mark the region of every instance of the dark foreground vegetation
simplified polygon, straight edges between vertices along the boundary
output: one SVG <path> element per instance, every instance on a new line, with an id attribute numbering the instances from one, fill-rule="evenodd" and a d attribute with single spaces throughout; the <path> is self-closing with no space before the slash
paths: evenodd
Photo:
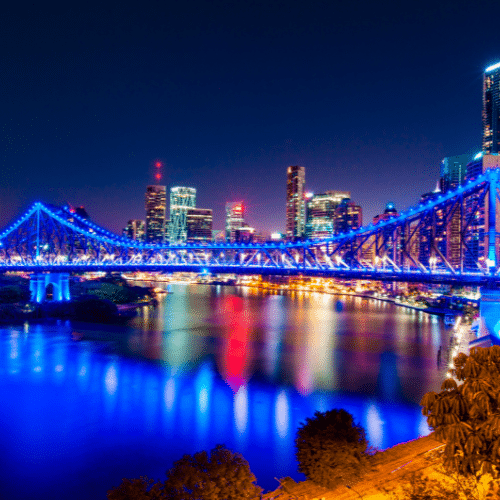
<path id="1" fill-rule="evenodd" d="M 422 410 L 436 438 L 444 443 L 435 454 L 437 458 L 430 473 L 417 472 L 402 477 L 391 487 L 377 487 L 379 495 L 395 500 L 483 500 L 500 498 L 500 345 L 487 348 L 473 348 L 469 356 L 462 353 L 455 358 L 453 368 L 443 383 L 439 393 L 428 392 L 422 400 Z M 381 456 L 392 451 L 376 452 L 369 448 L 364 429 L 354 422 L 353 416 L 341 408 L 322 413 L 317 411 L 313 418 L 307 418 L 298 430 L 295 445 L 299 471 L 315 484 L 334 490 L 342 486 L 354 491 L 357 484 L 362 484 L 365 473 L 377 471 L 384 462 Z M 108 500 L 166 499 L 171 500 L 222 500 L 261 498 L 261 489 L 255 485 L 255 478 L 242 456 L 218 445 L 209 455 L 205 452 L 183 457 L 167 473 L 166 482 L 155 482 L 146 478 L 124 479 L 121 485 L 108 492 Z M 293 494 L 287 495 L 285 490 L 278 498 L 296 498 Z"/>
<path id="2" fill-rule="evenodd" d="M 64 318 L 87 322 L 108 323 L 113 323 L 128 319 L 134 313 L 134 309 L 121 310 L 121 306 L 128 304 L 140 305 L 155 302 L 150 289 L 137 286 L 132 286 L 119 276 L 106 276 L 97 280 L 82 281 L 77 277 L 70 281 L 70 290 L 71 300 L 67 302 L 56 302 L 49 299 L 53 289 L 48 290 L 49 300 L 41 304 L 30 303 L 31 296 L 29 288 L 29 280 L 19 276 L 1 276 L 0 281 L 0 323 L 6 324 L 48 318 Z"/>

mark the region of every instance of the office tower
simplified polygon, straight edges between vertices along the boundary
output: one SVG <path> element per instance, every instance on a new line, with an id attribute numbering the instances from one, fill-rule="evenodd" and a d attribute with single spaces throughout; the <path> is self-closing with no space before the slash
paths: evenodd
<path id="1" fill-rule="evenodd" d="M 492 154 L 500 153 L 500 62 L 485 69 L 483 77 L 483 108 L 482 112 L 483 132 L 483 142 L 482 149 L 484 153 Z"/>
<path id="2" fill-rule="evenodd" d="M 348 198 L 344 198 L 335 210 L 335 216 L 334 231 L 336 235 L 349 232 L 349 231 L 358 229 L 362 224 L 362 211 L 361 206 L 356 204 Z"/>
<path id="3" fill-rule="evenodd" d="M 169 235 L 169 240 L 170 244 L 175 244 L 185 242 L 187 239 L 187 211 L 191 208 L 195 208 L 196 204 L 196 189 L 188 187 L 178 187 L 172 187 L 170 191 L 170 208 Z"/>
<path id="4" fill-rule="evenodd" d="M 226 218 L 225 231 L 226 241 L 233 243 L 237 241 L 239 236 L 240 232 L 246 225 L 244 221 L 244 217 L 245 211 L 243 202 L 239 201 L 237 202 L 230 202 L 226 203 Z"/>
<path id="5" fill-rule="evenodd" d="M 304 198 L 305 168 L 301 166 L 289 166 L 287 170 L 287 194 L 286 217 L 286 233 L 287 239 L 292 241 L 303 238 L 305 231 L 305 207 Z"/>
<path id="6" fill-rule="evenodd" d="M 325 193 L 305 196 L 306 202 L 306 214 L 305 235 L 307 239 L 320 238 L 326 238 L 332 236 L 334 233 L 335 210 L 345 198 L 350 199 L 350 192 L 328 191 Z"/>
<path id="7" fill-rule="evenodd" d="M 166 187 L 159 185 L 152 185 L 147 186 L 146 195 L 146 201 L 145 205 L 146 211 L 146 242 L 151 243 L 163 243 L 165 239 L 166 202 Z"/>
<path id="8" fill-rule="evenodd" d="M 444 158 L 441 163 L 440 176 L 440 180 L 439 184 L 441 192 L 445 193 L 450 190 L 454 190 L 464 183 L 467 170 L 467 164 L 472 160 L 471 155 L 465 154 L 454 156 Z"/>
<path id="9" fill-rule="evenodd" d="M 213 217 L 211 209 L 193 208 L 188 208 L 186 215 L 186 224 L 187 242 L 210 242 L 212 239 L 212 233 Z"/>
<path id="10" fill-rule="evenodd" d="M 145 229 L 146 225 L 144 220 L 129 220 L 127 226 L 123 231 L 123 235 L 131 239 L 139 241 L 144 241 L 145 237 Z"/>
<path id="11" fill-rule="evenodd" d="M 484 269 L 486 266 L 489 228 L 488 225 L 488 218 L 489 192 L 483 200 L 479 193 L 466 198 L 464 210 L 468 223 L 467 227 L 461 229 L 465 245 L 465 249 L 463 257 L 464 265 L 464 269 L 473 271 L 478 269 L 477 262 L 480 262 Z M 496 169 L 500 168 L 500 155 L 496 154 L 488 154 L 478 153 L 471 162 L 467 164 L 466 180 L 474 180 L 488 169 Z M 497 216 L 497 225 L 496 232 L 500 232 L 500 221 Z"/>

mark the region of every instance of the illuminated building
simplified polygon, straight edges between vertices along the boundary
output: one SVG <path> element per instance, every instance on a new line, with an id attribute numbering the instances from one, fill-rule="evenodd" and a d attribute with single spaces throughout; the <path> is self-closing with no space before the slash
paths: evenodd
<path id="1" fill-rule="evenodd" d="M 131 239 L 139 241 L 144 241 L 145 237 L 145 227 L 146 229 L 145 221 L 141 220 L 129 220 L 127 225 L 123 231 L 123 235 Z"/>
<path id="2" fill-rule="evenodd" d="M 483 77 L 483 108 L 482 112 L 483 134 L 483 138 L 482 149 L 484 153 L 500 153 L 500 62 L 485 69 Z"/>
<path id="3" fill-rule="evenodd" d="M 163 243 L 165 238 L 166 203 L 166 187 L 159 185 L 152 185 L 147 186 L 146 195 L 146 201 L 145 205 L 146 211 L 146 242 L 151 243 Z"/>
<path id="4" fill-rule="evenodd" d="M 352 230 L 356 230 L 362 226 L 362 211 L 361 206 L 356 204 L 348 198 L 344 198 L 335 210 L 334 234 L 339 234 L 346 233 Z"/>
<path id="5" fill-rule="evenodd" d="M 440 176 L 440 181 L 439 183 L 441 192 L 445 193 L 450 190 L 454 190 L 464 183 L 466 177 L 467 165 L 471 160 L 471 155 L 463 154 L 444 158 L 441 163 Z"/>
<path id="6" fill-rule="evenodd" d="M 208 242 L 212 240 L 212 233 L 213 217 L 211 209 L 193 208 L 188 208 L 186 214 L 186 222 L 187 242 Z"/>
<path id="7" fill-rule="evenodd" d="M 306 213 L 305 236 L 307 239 L 320 238 L 326 238 L 332 236 L 334 233 L 335 209 L 339 206 L 343 199 L 350 199 L 350 192 L 328 191 L 326 193 L 313 195 L 306 195 Z"/>
<path id="8" fill-rule="evenodd" d="M 305 211 L 304 194 L 305 172 L 305 168 L 301 166 L 289 166 L 287 170 L 287 193 L 286 216 L 286 235 L 288 240 L 295 240 L 300 239 L 304 236 L 305 230 Z"/>
<path id="9" fill-rule="evenodd" d="M 488 233 L 488 214 L 489 194 L 482 200 L 479 194 L 467 197 L 465 208 L 465 213 L 471 215 L 475 212 L 470 222 L 464 235 L 464 239 L 467 250 L 464 255 L 465 267 L 466 270 L 477 270 L 476 262 L 485 262 L 486 258 L 486 249 L 488 245 L 487 237 Z M 474 158 L 467 166 L 466 180 L 473 180 L 489 169 L 496 169 L 500 168 L 500 156 L 496 154 L 488 154 L 478 153 Z M 500 221 L 497 216 L 497 234 L 500 229 L 498 225 Z"/>
<path id="10" fill-rule="evenodd" d="M 170 191 L 170 206 L 169 237 L 169 243 L 174 244 L 184 242 L 187 240 L 187 211 L 191 208 L 196 208 L 196 189 L 188 187 L 178 187 L 172 187 Z"/>
<path id="11" fill-rule="evenodd" d="M 244 206 L 243 202 L 239 201 L 237 202 L 230 202 L 226 203 L 226 216 L 225 233 L 226 241 L 233 243 L 237 241 L 241 231 L 247 226 L 244 220 Z"/>

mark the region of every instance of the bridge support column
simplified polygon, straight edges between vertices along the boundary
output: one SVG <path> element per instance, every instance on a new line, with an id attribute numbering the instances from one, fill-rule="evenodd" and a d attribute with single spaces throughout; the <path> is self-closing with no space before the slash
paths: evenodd
<path id="1" fill-rule="evenodd" d="M 480 312 L 478 338 L 470 342 L 470 347 L 489 347 L 493 345 L 500 345 L 500 289 L 481 288 Z"/>
<path id="2" fill-rule="evenodd" d="M 48 285 L 52 283 L 54 290 L 53 297 L 53 301 L 66 301 L 70 300 L 69 279 L 69 273 L 33 273 L 30 277 L 30 289 L 32 301 L 39 303 L 44 302 L 47 296 L 46 291 Z"/>

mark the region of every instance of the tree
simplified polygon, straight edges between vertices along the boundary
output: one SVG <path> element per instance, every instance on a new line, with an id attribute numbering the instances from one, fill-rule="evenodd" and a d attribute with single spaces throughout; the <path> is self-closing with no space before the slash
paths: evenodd
<path id="1" fill-rule="evenodd" d="M 430 392 L 425 394 L 421 402 L 423 415 L 427 416 L 428 426 L 435 431 L 436 438 L 446 443 L 443 460 L 445 467 L 466 476 L 490 473 L 497 478 L 500 466 L 500 346 L 493 346 L 489 348 L 472 348 L 469 357 L 461 352 L 454 360 L 454 367 L 450 372 L 450 377 L 443 382 L 440 393 Z"/>
<path id="2" fill-rule="evenodd" d="M 331 489 L 341 484 L 353 484 L 361 476 L 365 469 L 369 455 L 368 444 L 364 429 L 354 423 L 353 415 L 342 409 L 335 409 L 325 412 L 316 412 L 313 419 L 307 418 L 298 430 L 295 442 L 296 448 L 296 456 L 299 466 L 299 471 L 305 474 L 307 478 L 320 485 Z"/>
<path id="3" fill-rule="evenodd" d="M 113 489 L 108 491 L 107 496 L 108 500 L 162 500 L 166 498 L 163 491 L 163 485 L 160 483 L 154 483 L 154 481 L 145 477 L 141 477 L 138 479 L 123 479 L 121 485 Z"/>
<path id="4" fill-rule="evenodd" d="M 231 451 L 222 445 L 217 445 L 209 454 L 205 451 L 196 453 L 192 456 L 186 455 L 175 463 L 172 469 L 167 472 L 167 478 L 165 485 L 166 498 L 173 500 L 227 500 L 258 499 L 262 490 L 253 483 L 257 480 L 250 470 L 248 462 L 239 454 Z"/>

